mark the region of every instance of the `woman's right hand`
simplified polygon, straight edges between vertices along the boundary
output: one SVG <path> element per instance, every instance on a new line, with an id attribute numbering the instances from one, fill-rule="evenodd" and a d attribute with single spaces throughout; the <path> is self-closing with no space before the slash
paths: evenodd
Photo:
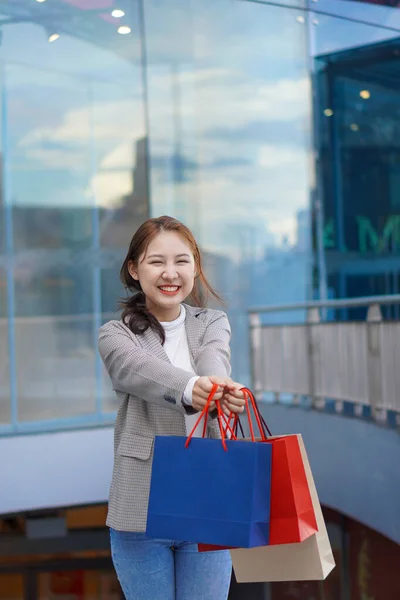
<path id="1" fill-rule="evenodd" d="M 207 403 L 207 400 L 214 384 L 219 386 L 217 391 L 214 396 L 209 408 L 210 412 L 216 408 L 215 401 L 222 398 L 226 384 L 223 378 L 212 377 L 212 382 L 210 377 L 206 376 L 202 376 L 194 383 L 192 394 L 192 407 L 198 411 L 202 411 Z"/>

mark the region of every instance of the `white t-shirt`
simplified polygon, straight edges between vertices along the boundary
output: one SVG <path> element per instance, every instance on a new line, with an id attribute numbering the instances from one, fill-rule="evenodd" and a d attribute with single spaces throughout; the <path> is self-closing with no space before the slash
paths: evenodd
<path id="1" fill-rule="evenodd" d="M 199 377 L 195 375 L 191 359 L 185 326 L 186 312 L 185 308 L 182 304 L 180 314 L 176 320 L 168 322 L 160 322 L 164 329 L 166 338 L 164 345 L 164 349 L 168 357 L 173 365 L 182 369 L 188 372 L 192 372 L 194 376 L 189 382 L 184 393 L 183 399 L 186 404 L 191 405 L 192 401 L 192 393 L 194 384 Z M 189 435 L 199 417 L 199 413 L 192 415 L 185 415 L 187 435 Z M 202 437 L 203 420 L 195 431 L 195 437 Z"/>

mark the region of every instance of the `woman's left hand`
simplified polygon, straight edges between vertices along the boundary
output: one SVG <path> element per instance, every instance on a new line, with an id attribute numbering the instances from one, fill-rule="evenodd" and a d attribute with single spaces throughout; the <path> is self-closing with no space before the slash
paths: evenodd
<path id="1" fill-rule="evenodd" d="M 236 414 L 240 414 L 244 411 L 245 403 L 245 398 L 244 394 L 241 390 L 244 386 L 238 382 L 234 382 L 231 378 L 227 377 L 220 378 L 219 376 L 218 380 L 224 379 L 226 383 L 224 392 L 220 401 L 223 412 L 228 416 L 232 413 Z M 210 377 L 212 382 L 213 377 Z"/>
<path id="2" fill-rule="evenodd" d="M 244 386 L 239 383 L 235 383 L 235 389 L 225 392 L 222 397 L 220 402 L 223 410 L 229 416 L 231 412 L 235 414 L 239 414 L 243 413 L 245 405 L 245 398 L 244 394 L 241 390 Z"/>

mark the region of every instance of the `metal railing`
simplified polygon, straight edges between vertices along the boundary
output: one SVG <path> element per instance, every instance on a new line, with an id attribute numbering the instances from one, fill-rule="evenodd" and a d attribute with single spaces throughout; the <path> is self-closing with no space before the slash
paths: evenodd
<path id="1" fill-rule="evenodd" d="M 252 385 L 258 396 L 269 395 L 277 401 L 284 399 L 295 404 L 303 402 L 308 406 L 319 409 L 332 409 L 336 412 L 367 418 L 396 426 L 400 425 L 400 321 L 383 321 L 381 306 L 400 304 L 400 295 L 378 297 L 320 301 L 279 306 L 254 307 L 249 310 L 252 363 Z M 346 309 L 355 307 L 367 307 L 367 315 L 364 321 L 338 321 L 326 320 L 326 309 Z M 262 315 L 275 315 L 288 311 L 304 311 L 304 322 L 299 324 L 279 324 L 263 323 Z"/>

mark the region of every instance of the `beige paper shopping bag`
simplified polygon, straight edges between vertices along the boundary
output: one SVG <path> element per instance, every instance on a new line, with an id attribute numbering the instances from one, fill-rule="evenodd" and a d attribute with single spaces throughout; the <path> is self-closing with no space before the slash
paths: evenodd
<path id="1" fill-rule="evenodd" d="M 250 549 L 236 549 L 231 551 L 232 560 L 236 578 L 239 583 L 250 582 L 269 582 L 313 580 L 324 580 L 333 569 L 335 564 L 313 477 L 302 437 L 297 435 L 306 473 L 319 531 L 300 543 L 261 547 Z"/>

